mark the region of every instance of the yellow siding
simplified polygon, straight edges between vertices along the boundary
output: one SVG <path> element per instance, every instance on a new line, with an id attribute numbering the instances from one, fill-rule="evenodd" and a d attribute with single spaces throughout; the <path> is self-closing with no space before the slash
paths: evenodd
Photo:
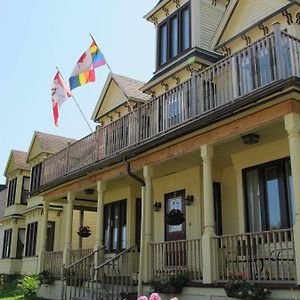
<path id="1" fill-rule="evenodd" d="M 35 138 L 34 142 L 31 148 L 29 153 L 28 154 L 28 160 L 31 164 L 34 163 L 32 164 L 36 164 L 31 161 L 43 152 L 42 151 L 42 150 L 38 139 Z"/>
<path id="2" fill-rule="evenodd" d="M 207 50 L 211 50 L 210 46 L 212 38 L 218 26 L 224 12 L 224 8 L 218 5 L 216 6 L 212 6 L 211 1 L 203 0 L 201 2 L 201 9 L 200 13 L 199 11 L 201 28 L 194 28 L 191 30 L 195 30 L 200 33 L 200 47 Z"/>
<path id="3" fill-rule="evenodd" d="M 257 0 L 253 0 L 249 1 L 239 1 L 239 2 L 223 35 L 221 43 L 227 40 L 243 31 L 260 20 L 276 11 L 282 7 L 290 3 L 289 1 L 285 0 L 263 0 L 265 1 Z"/>
<path id="4" fill-rule="evenodd" d="M 152 205 L 157 201 L 162 202 L 162 208 L 157 212 L 152 212 L 155 227 L 154 232 L 154 236 L 153 238 L 155 242 L 161 242 L 165 240 L 164 219 L 164 194 L 173 192 L 179 190 L 185 189 L 186 195 L 189 194 L 194 196 L 194 203 L 190 206 L 186 208 L 186 235 L 187 239 L 200 238 L 201 236 L 201 228 L 202 224 L 201 211 L 201 206 L 202 198 L 200 195 L 200 171 L 199 167 L 195 167 L 190 169 L 179 172 L 172 174 L 153 180 L 153 189 L 154 193 L 152 201 Z M 200 162 L 200 152 L 199 154 L 199 164 Z"/>

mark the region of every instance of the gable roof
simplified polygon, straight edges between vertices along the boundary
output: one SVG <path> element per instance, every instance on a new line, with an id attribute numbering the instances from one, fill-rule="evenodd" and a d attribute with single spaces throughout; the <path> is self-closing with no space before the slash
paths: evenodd
<path id="1" fill-rule="evenodd" d="M 30 166 L 27 162 L 27 152 L 16 150 L 11 150 L 4 172 L 4 175 L 6 175 L 12 163 L 15 165 L 12 165 L 14 171 L 15 170 L 30 170 Z"/>
<path id="2" fill-rule="evenodd" d="M 237 0 L 231 0 L 216 31 L 211 42 L 211 48 L 214 49 L 218 48 L 223 36 L 226 31 L 230 26 L 234 15 L 237 11 L 237 7 L 241 4 L 252 5 L 254 4 L 252 2 Z M 264 0 L 262 3 L 261 0 L 259 2 L 263 4 L 271 13 L 272 9 L 274 13 L 277 12 L 279 13 L 282 9 L 286 8 L 295 4 L 299 4 L 300 0 L 286 0 L 284 4 L 278 1 L 268 0 L 270 1 Z M 233 28 L 237 28 L 236 29 L 239 34 L 249 29 L 247 22 L 250 9 L 246 9 L 242 12 L 246 15 L 242 19 L 245 25 L 242 29 L 240 25 L 232 24 Z M 251 24 L 260 22 L 265 20 L 265 16 L 261 15 L 263 9 L 258 11 L 253 11 L 255 20 Z M 226 40 L 222 42 L 226 44 Z"/>
<path id="3" fill-rule="evenodd" d="M 32 148 L 36 140 L 39 143 L 41 150 L 42 153 L 47 153 L 54 154 L 67 147 L 68 142 L 75 143 L 76 139 L 69 138 L 51 134 L 35 131 L 30 145 L 28 151 L 27 161 L 28 161 Z"/>
<path id="4" fill-rule="evenodd" d="M 145 84 L 144 82 L 124 76 L 113 73 L 110 73 L 108 76 L 101 93 L 96 106 L 93 113 L 92 118 L 95 122 L 97 115 L 100 110 L 104 100 L 107 92 L 110 86 L 112 81 L 114 81 L 120 90 L 122 90 L 125 96 L 128 100 L 130 100 L 138 102 L 144 102 L 149 100 L 150 96 L 144 93 L 140 90 Z"/>

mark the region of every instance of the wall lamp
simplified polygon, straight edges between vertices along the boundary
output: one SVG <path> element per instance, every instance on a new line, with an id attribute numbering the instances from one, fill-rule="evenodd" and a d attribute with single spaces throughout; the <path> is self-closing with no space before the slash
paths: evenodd
<path id="1" fill-rule="evenodd" d="M 185 203 L 188 207 L 189 206 L 193 203 L 194 199 L 194 196 L 188 194 L 185 198 Z"/>
<path id="2" fill-rule="evenodd" d="M 162 205 L 161 202 L 156 201 L 154 205 L 153 206 L 154 211 L 157 212 L 160 210 Z"/>
<path id="3" fill-rule="evenodd" d="M 242 137 L 244 144 L 246 144 L 250 145 L 255 144 L 259 142 L 260 135 L 258 134 L 252 133 L 248 133 L 250 134 L 242 135 Z"/>

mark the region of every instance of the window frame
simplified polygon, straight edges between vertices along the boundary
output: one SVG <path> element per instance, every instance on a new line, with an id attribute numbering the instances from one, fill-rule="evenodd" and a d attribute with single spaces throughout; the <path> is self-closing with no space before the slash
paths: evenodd
<path id="1" fill-rule="evenodd" d="M 30 181 L 30 177 L 28 176 L 23 176 L 22 181 L 21 199 L 21 204 L 22 204 L 26 205 L 27 203 L 28 197 L 29 197 Z M 27 178 L 28 180 L 28 189 L 25 189 L 24 186 L 24 182 Z"/>
<path id="2" fill-rule="evenodd" d="M 14 205 L 16 202 L 17 187 L 18 177 L 15 177 L 9 181 L 9 184 L 7 196 L 7 202 L 6 206 L 8 207 Z"/>
<path id="3" fill-rule="evenodd" d="M 161 68 L 170 62 L 176 59 L 183 54 L 190 50 L 191 46 L 191 33 L 192 29 L 191 24 L 191 7 L 189 2 L 188 2 L 173 13 L 160 23 L 157 27 L 157 54 L 156 65 L 157 69 Z M 188 10 L 189 20 L 188 25 L 189 23 L 189 31 L 188 35 L 189 45 L 184 51 L 183 48 L 183 34 L 182 12 L 187 9 Z M 162 63 L 161 62 L 161 27 L 166 25 L 167 31 L 167 57 L 166 62 Z M 177 49 L 177 54 L 172 58 L 172 51 L 171 47 L 172 43 L 172 37 L 171 30 L 172 32 L 171 20 L 175 18 L 177 16 L 177 38 L 178 42 Z"/>
<path id="4" fill-rule="evenodd" d="M 40 187 L 41 183 L 42 167 L 42 162 L 40 162 L 32 167 L 31 172 L 30 189 L 31 192 L 39 187 Z"/>
<path id="5" fill-rule="evenodd" d="M 37 237 L 38 231 L 38 221 L 30 223 L 27 224 L 26 233 L 26 238 L 25 253 L 25 257 L 32 257 L 36 256 Z"/>
<path id="6" fill-rule="evenodd" d="M 122 230 L 124 223 L 126 227 L 126 243 L 127 245 L 127 231 L 128 233 L 127 224 L 127 201 L 128 200 L 124 199 L 115 202 L 109 203 L 104 205 L 104 210 L 103 231 L 104 243 L 106 243 L 106 230 L 108 227 L 108 245 L 106 245 L 105 252 L 110 253 L 118 253 L 126 249 L 126 245 L 125 248 L 122 247 Z M 117 232 L 117 245 L 116 249 L 113 249 L 113 239 L 114 221 L 113 216 L 114 218 L 114 209 L 118 209 L 119 225 L 118 223 Z"/>
<path id="7" fill-rule="evenodd" d="M 12 235 L 12 228 L 4 230 L 3 242 L 2 253 L 2 259 L 9 259 L 11 254 Z"/>
<path id="8" fill-rule="evenodd" d="M 278 187 L 280 215 L 280 229 L 292 228 L 292 216 L 293 212 L 289 202 L 294 200 L 289 198 L 288 173 L 286 169 L 286 165 L 290 160 L 289 156 L 284 158 L 280 159 L 257 165 L 247 168 L 242 170 L 243 185 L 244 197 L 244 203 L 245 207 L 244 211 L 245 221 L 245 226 L 246 232 L 250 232 L 249 203 L 248 195 L 247 190 L 247 172 L 253 170 L 257 170 L 258 174 L 258 180 L 260 200 L 260 211 L 261 231 L 267 231 L 276 230 L 271 228 L 269 212 L 268 198 L 266 184 L 267 181 L 265 173 L 267 169 L 273 167 L 277 167 L 280 172 L 278 175 L 279 180 L 278 183 Z"/>

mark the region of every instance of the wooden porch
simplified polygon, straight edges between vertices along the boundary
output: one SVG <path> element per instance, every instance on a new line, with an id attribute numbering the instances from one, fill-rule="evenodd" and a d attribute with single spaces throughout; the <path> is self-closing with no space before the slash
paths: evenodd
<path id="1" fill-rule="evenodd" d="M 74 143 L 43 162 L 41 184 L 43 186 L 54 183 L 58 180 L 67 180 L 70 174 L 75 175 L 79 172 L 91 167 L 96 163 L 105 161 L 109 164 L 115 161 L 121 160 L 133 150 L 137 153 L 145 150 L 207 125 L 207 123 L 226 117 L 230 113 L 243 108 L 257 101 L 257 93 L 262 93 L 261 98 L 265 97 L 268 91 L 272 93 L 287 79 L 300 76 L 300 40 L 281 31 L 278 23 L 274 28 L 274 32 L 253 43 L 237 53 L 228 57 L 198 73 L 194 71 L 192 78 L 166 93 L 151 100 L 128 114 Z"/>
<path id="2" fill-rule="evenodd" d="M 231 275 L 242 274 L 251 281 L 257 282 L 280 283 L 296 283 L 296 270 L 295 255 L 293 233 L 293 229 L 279 230 L 255 233 L 247 233 L 235 235 L 216 236 L 213 238 L 215 263 L 215 282 L 222 282 L 227 281 Z M 198 282 L 202 282 L 203 276 L 203 268 L 202 243 L 201 239 L 169 242 L 154 243 L 150 245 L 153 259 L 152 279 L 167 279 L 169 276 L 184 273 L 188 273 L 192 281 Z"/>

